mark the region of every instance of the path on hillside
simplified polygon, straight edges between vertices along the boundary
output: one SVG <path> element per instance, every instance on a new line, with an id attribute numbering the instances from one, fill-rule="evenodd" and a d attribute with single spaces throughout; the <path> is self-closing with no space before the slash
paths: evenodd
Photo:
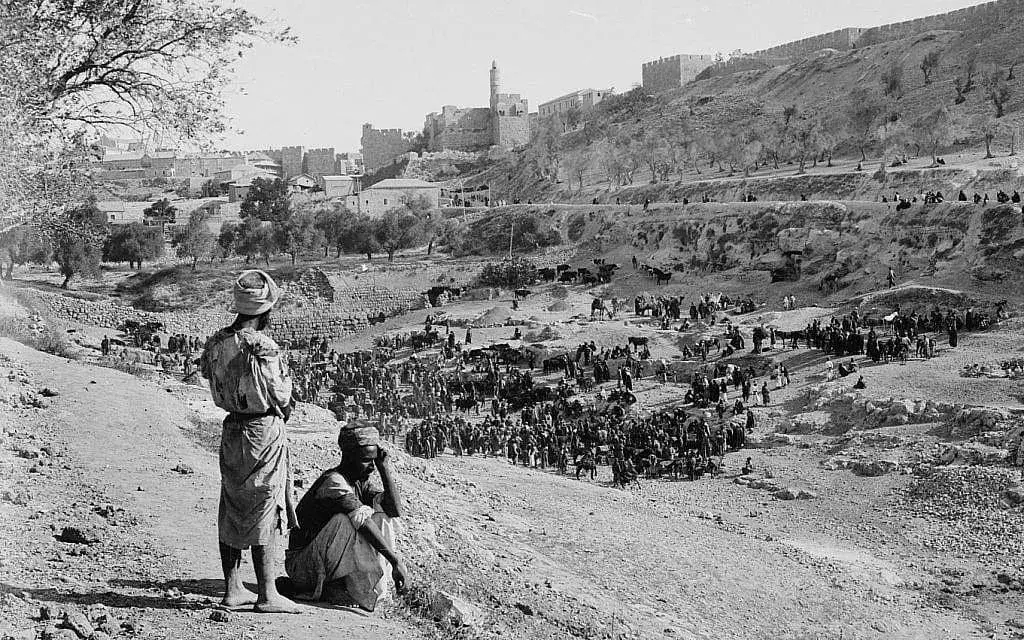
<path id="1" fill-rule="evenodd" d="M 139 526 L 131 529 L 126 549 L 157 547 L 157 566 L 148 572 L 150 580 L 127 580 L 104 567 L 96 567 L 85 581 L 71 585 L 59 579 L 63 571 L 34 574 L 34 584 L 2 582 L 15 591 L 27 590 L 41 599 L 88 604 L 98 602 L 114 607 L 143 607 L 152 627 L 165 630 L 172 637 L 221 637 L 230 632 L 260 632 L 263 636 L 312 639 L 347 637 L 372 639 L 420 637 L 418 632 L 401 622 L 331 608 L 307 607 L 304 615 L 278 616 L 238 613 L 227 624 L 211 622 L 202 607 L 203 598 L 219 599 L 221 583 L 215 535 L 220 473 L 216 454 L 199 448 L 184 434 L 188 427 L 187 404 L 170 385 L 149 383 L 119 371 L 63 360 L 0 337 L 0 351 L 28 367 L 35 385 L 60 391 L 50 408 L 37 413 L 31 423 L 18 425 L 19 429 L 40 433 L 40 438 L 53 438 L 71 461 L 66 472 L 89 489 L 95 488 L 111 502 L 139 519 Z M 70 504 L 80 497 L 55 491 L 53 509 L 71 512 Z M 31 556 L 47 553 L 25 535 L 15 543 L 32 547 Z M 183 600 L 161 597 L 171 585 L 183 592 Z M 171 470 L 180 463 L 194 470 L 186 476 Z M 45 479 L 70 488 L 72 483 L 57 475 Z M 247 584 L 254 581 L 250 561 L 246 561 Z"/>

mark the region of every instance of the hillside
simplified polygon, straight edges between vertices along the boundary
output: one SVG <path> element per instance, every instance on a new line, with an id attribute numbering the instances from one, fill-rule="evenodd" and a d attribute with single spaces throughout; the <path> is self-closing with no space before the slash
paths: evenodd
<path id="1" fill-rule="evenodd" d="M 919 204 L 897 214 L 892 204 L 829 201 L 680 204 L 653 204 L 647 213 L 637 206 L 595 205 L 512 206 L 497 208 L 489 218 L 465 225 L 468 238 L 487 233 L 504 218 L 521 222 L 526 218 L 535 218 L 538 229 L 554 229 L 562 239 L 557 256 L 563 260 L 568 249 L 571 263 L 589 267 L 592 258 L 599 257 L 626 267 L 625 279 L 617 277 L 606 295 L 628 295 L 638 286 L 646 286 L 646 277 L 627 268 L 634 255 L 640 261 L 675 273 L 669 288 L 683 281 L 717 286 L 734 293 L 750 294 L 764 302 L 770 284 L 773 297 L 795 293 L 803 298 L 857 295 L 883 286 L 890 265 L 902 280 L 981 292 L 1000 299 L 1013 295 L 1005 285 L 1024 276 L 1024 229 L 1019 208 L 1010 205 L 985 207 L 968 203 Z"/>
<path id="2" fill-rule="evenodd" d="M 646 96 L 638 90 L 608 100 L 582 116 L 575 130 L 563 135 L 559 124 L 540 131 L 533 144 L 469 180 L 467 184 L 487 184 L 510 200 L 601 201 L 674 198 L 673 186 L 703 181 L 705 190 L 716 194 L 717 180 L 739 176 L 788 177 L 799 172 L 800 143 L 785 140 L 784 109 L 795 106 L 791 129 L 805 120 L 818 128 L 804 153 L 810 176 L 852 172 L 861 158 L 858 146 L 864 135 L 853 133 L 844 120 L 854 89 L 870 90 L 885 106 L 871 127 L 863 175 L 871 176 L 883 162 L 906 154 L 917 169 L 933 163 L 926 144 L 921 143 L 929 126 L 914 127 L 938 107 L 947 106 L 952 122 L 949 138 L 939 145 L 939 154 L 959 154 L 947 163 L 973 170 L 986 167 L 982 123 L 987 119 L 997 130 L 991 146 L 995 155 L 1004 157 L 1019 144 L 1021 122 L 1024 117 L 1024 79 L 1015 71 L 1022 58 L 1015 43 L 1024 24 L 1024 12 L 1011 10 L 998 22 L 979 22 L 962 31 L 934 31 L 846 51 L 824 49 L 792 64 L 709 77 L 662 95 Z M 997 120 L 986 86 L 993 73 L 1006 88 L 1005 115 Z M 635 190 L 652 182 L 651 164 L 659 153 L 674 156 L 663 162 L 676 166 L 642 194 Z M 826 197 L 876 200 L 876 194 L 838 184 Z M 612 173 L 616 153 L 632 155 L 633 173 L 625 179 Z M 938 51 L 939 60 L 927 84 L 921 67 L 924 57 Z M 900 86 L 889 95 L 883 95 L 883 80 L 896 67 Z M 646 136 L 665 142 L 665 148 L 644 150 Z M 957 82 L 966 87 L 969 74 L 972 85 L 958 105 Z M 834 167 L 817 167 L 832 153 Z M 694 144 L 681 146 L 676 137 L 688 137 Z M 582 190 L 575 168 L 582 164 Z M 801 192 L 788 191 L 792 200 Z"/>

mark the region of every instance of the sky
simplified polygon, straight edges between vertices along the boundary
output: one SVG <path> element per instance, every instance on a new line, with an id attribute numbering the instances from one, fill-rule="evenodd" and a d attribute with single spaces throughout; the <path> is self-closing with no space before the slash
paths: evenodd
<path id="1" fill-rule="evenodd" d="M 236 80 L 229 88 L 226 107 L 235 131 L 224 140 L 227 149 L 258 149 L 297 145 L 358 152 L 362 123 L 372 123 L 375 127 L 422 131 L 425 115 L 449 104 L 463 107 L 488 106 L 490 63 L 496 59 L 502 75 L 502 92 L 523 94 L 534 112 L 538 104 L 578 89 L 614 87 L 620 93 L 641 80 L 641 63 L 677 53 L 708 54 L 756 50 L 845 27 L 868 27 L 950 11 L 980 3 L 976 0 L 622 0 L 436 0 L 236 0 L 241 5 L 279 25 L 288 25 L 299 40 L 296 45 L 259 44 L 238 64 Z"/>

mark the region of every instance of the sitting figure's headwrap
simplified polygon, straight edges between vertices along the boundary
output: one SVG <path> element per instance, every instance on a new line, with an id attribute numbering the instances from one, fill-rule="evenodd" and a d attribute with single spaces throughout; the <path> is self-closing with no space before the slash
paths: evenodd
<path id="1" fill-rule="evenodd" d="M 343 451 L 349 451 L 368 446 L 379 446 L 380 442 L 380 437 L 379 430 L 368 421 L 362 420 L 354 420 L 340 430 L 338 438 L 338 446 Z"/>

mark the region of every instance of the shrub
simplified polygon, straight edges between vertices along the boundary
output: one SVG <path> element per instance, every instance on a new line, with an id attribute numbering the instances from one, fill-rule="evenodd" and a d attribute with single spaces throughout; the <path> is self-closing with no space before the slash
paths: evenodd
<path id="1" fill-rule="evenodd" d="M 534 284 L 538 279 L 537 268 L 532 262 L 524 258 L 515 258 L 499 263 L 490 263 L 484 266 L 477 279 L 479 286 L 492 287 L 517 288 Z"/>
<path id="2" fill-rule="evenodd" d="M 460 235 L 447 239 L 447 249 L 456 257 L 471 255 L 500 255 L 508 252 L 511 237 L 513 250 L 520 253 L 536 251 L 538 249 L 561 244 L 561 236 L 557 230 L 545 225 L 540 216 L 534 211 L 524 212 L 515 211 L 488 217 L 474 222 Z"/>

